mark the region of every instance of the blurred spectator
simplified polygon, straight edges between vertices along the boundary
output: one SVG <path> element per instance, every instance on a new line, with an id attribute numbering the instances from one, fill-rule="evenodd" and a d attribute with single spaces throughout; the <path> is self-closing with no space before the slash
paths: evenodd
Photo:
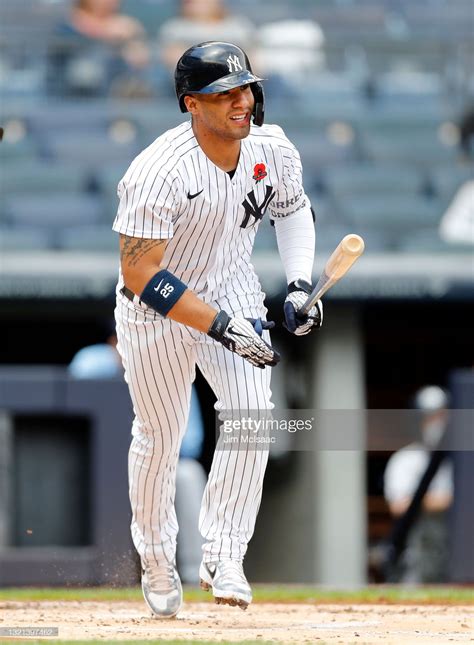
<path id="1" fill-rule="evenodd" d="M 119 0 L 77 0 L 72 10 L 70 25 L 73 30 L 87 38 L 94 39 L 120 47 L 120 52 L 124 59 L 131 67 L 142 68 L 149 64 L 150 60 L 149 50 L 145 42 L 145 31 L 141 24 L 134 18 L 119 13 L 120 4 Z"/>
<path id="2" fill-rule="evenodd" d="M 325 40 L 322 29 L 316 22 L 309 20 L 282 20 L 262 25 L 258 32 L 259 40 L 258 62 L 260 74 L 269 78 L 270 83 L 269 92 L 273 91 L 273 85 L 278 82 L 286 84 L 290 90 L 293 86 L 301 90 L 310 83 L 313 75 L 325 68 L 324 44 Z"/>
<path id="3" fill-rule="evenodd" d="M 451 203 L 441 219 L 439 230 L 440 237 L 446 242 L 450 243 L 469 244 L 474 245 L 474 179 L 463 184 L 456 193 Z"/>
<path id="4" fill-rule="evenodd" d="M 180 0 L 180 15 L 165 22 L 161 27 L 158 33 L 158 38 L 162 53 L 162 59 L 169 70 L 174 70 L 178 59 L 186 49 L 198 42 L 213 40 L 231 42 L 236 44 L 246 51 L 248 56 L 254 45 L 254 25 L 247 17 L 230 13 L 222 0 Z"/>
<path id="5" fill-rule="evenodd" d="M 198 524 L 201 502 L 207 479 L 203 468 L 199 461 L 202 452 L 204 436 L 204 426 L 197 394 L 193 386 L 191 396 L 191 402 L 187 429 L 181 445 L 177 471 L 175 508 L 180 529 L 177 547 L 178 568 L 182 581 L 191 584 L 197 584 L 199 580 L 198 572 L 202 556 L 202 538 L 198 529 Z M 116 348 L 117 342 L 114 325 L 108 325 L 106 342 L 85 347 L 79 350 L 73 358 L 69 366 L 69 373 L 72 378 L 81 379 L 105 379 L 123 377 L 124 373 L 120 356 Z"/>
<path id="6" fill-rule="evenodd" d="M 76 379 L 102 379 L 123 377 L 123 369 L 120 356 L 116 348 L 117 342 L 117 337 L 115 331 L 115 326 L 113 322 L 107 322 L 104 327 L 105 342 L 84 347 L 77 352 L 70 363 L 68 369 L 70 376 Z"/>
<path id="7" fill-rule="evenodd" d="M 146 96 L 152 93 L 150 77 L 151 54 L 147 43 L 143 26 L 134 18 L 120 13 L 120 0 L 75 0 L 70 12 L 68 20 L 58 25 L 55 34 L 55 40 L 50 56 L 50 86 L 56 87 L 60 93 L 79 95 L 93 95 Z"/>
<path id="8" fill-rule="evenodd" d="M 442 218 L 440 222 L 439 231 L 440 236 L 446 243 L 467 244 L 474 245 L 474 178 L 460 186 Z M 467 163 L 471 162 L 474 158 L 474 107 L 470 107 L 464 114 L 460 121 L 459 127 L 460 131 L 460 145 L 463 156 Z"/>
<path id="9" fill-rule="evenodd" d="M 410 531 L 407 542 L 407 547 L 400 561 L 400 569 L 396 576 L 400 582 L 411 583 L 425 583 L 444 582 L 447 577 L 448 542 L 447 511 L 451 505 L 453 493 L 453 481 L 452 466 L 450 462 L 442 462 L 433 478 L 423 499 L 421 513 L 417 521 Z M 418 391 L 415 397 L 414 407 L 422 412 L 421 431 L 421 441 L 412 443 L 393 454 L 387 464 L 384 475 L 384 494 L 392 514 L 396 519 L 405 513 L 429 464 L 431 451 L 436 449 L 444 434 L 447 423 L 447 394 L 438 386 L 427 386 Z"/>

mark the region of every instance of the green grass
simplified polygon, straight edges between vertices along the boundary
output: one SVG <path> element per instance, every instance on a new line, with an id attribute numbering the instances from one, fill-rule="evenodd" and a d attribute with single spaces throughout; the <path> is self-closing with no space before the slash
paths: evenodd
<path id="1" fill-rule="evenodd" d="M 280 585 L 253 585 L 254 602 L 319 603 L 431 603 L 474 604 L 474 587 L 457 587 L 441 586 L 408 588 L 397 586 L 374 585 L 355 590 L 342 590 L 328 589 L 316 586 Z M 86 588 L 12 588 L 0 589 L 0 601 L 142 601 L 141 588 L 131 588 L 92 587 Z M 185 587 L 185 601 L 192 602 L 212 601 L 210 594 L 193 587 Z"/>

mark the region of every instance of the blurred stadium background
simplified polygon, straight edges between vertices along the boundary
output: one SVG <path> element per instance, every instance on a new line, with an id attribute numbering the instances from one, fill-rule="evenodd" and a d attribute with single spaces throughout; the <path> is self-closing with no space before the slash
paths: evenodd
<path id="1" fill-rule="evenodd" d="M 137 579 L 129 539 L 125 456 L 129 433 L 129 408 L 123 383 L 72 383 L 65 368 L 80 347 L 105 340 L 103 323 L 112 317 L 114 284 L 118 265 L 117 240 L 111 228 L 117 204 L 116 184 L 133 157 L 163 131 L 181 122 L 169 73 L 160 62 L 159 27 L 178 12 L 177 2 L 166 0 L 124 0 L 121 9 L 144 24 L 152 53 L 151 73 L 139 85 L 111 86 L 108 49 L 71 41 L 57 30 L 71 4 L 65 0 L 3 0 L 0 7 L 0 121 L 5 133 L 0 148 L 0 364 L 0 584 L 128 583 Z M 473 239 L 448 243 L 439 234 L 440 222 L 457 191 L 473 174 L 473 136 L 462 129 L 474 102 L 473 53 L 474 14 L 472 0 L 278 0 L 266 1 L 234 0 L 228 8 L 251 19 L 257 27 L 253 58 L 264 70 L 284 47 L 291 72 L 267 71 L 267 122 L 279 123 L 301 152 L 306 188 L 317 215 L 317 274 L 330 252 L 348 231 L 362 234 L 367 252 L 351 274 L 326 296 L 326 327 L 319 336 L 297 342 L 279 332 L 274 339 L 286 357 L 285 366 L 275 371 L 275 398 L 282 407 L 330 409 L 405 409 L 417 388 L 432 382 L 450 388 L 459 407 L 472 408 Z M 252 580 L 359 584 L 384 580 L 371 570 L 369 553 L 388 536 L 392 522 L 382 494 L 382 478 L 390 450 L 345 450 L 303 453 L 291 451 L 271 459 L 261 513 L 248 559 L 248 574 Z M 279 322 L 284 280 L 272 229 L 264 221 L 257 237 L 254 260 L 268 294 L 269 311 Z M 274 41 L 268 26 L 288 19 L 319 25 L 325 38 L 314 59 L 286 26 L 287 41 Z M 213 429 L 212 395 L 200 378 L 197 385 L 207 423 Z M 213 432 L 209 432 L 201 462 L 208 469 L 212 455 Z M 366 427 L 358 419 L 349 430 L 365 442 Z M 459 517 L 469 511 L 461 506 L 451 527 L 459 531 Z M 451 579 L 465 582 L 454 564 Z"/>

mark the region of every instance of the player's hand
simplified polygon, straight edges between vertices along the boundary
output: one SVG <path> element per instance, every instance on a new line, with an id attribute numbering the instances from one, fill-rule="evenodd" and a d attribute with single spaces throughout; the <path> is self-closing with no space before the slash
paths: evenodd
<path id="1" fill-rule="evenodd" d="M 239 355 L 255 366 L 263 369 L 266 366 L 275 366 L 280 360 L 280 354 L 264 341 L 261 337 L 262 331 L 274 327 L 274 323 L 257 319 L 231 318 L 225 311 L 221 310 L 217 315 L 208 332 L 209 336 L 221 343 L 229 350 Z"/>
<path id="2" fill-rule="evenodd" d="M 296 280 L 288 285 L 288 294 L 285 300 L 284 307 L 285 322 L 283 324 L 286 329 L 297 336 L 306 335 L 315 328 L 320 328 L 323 321 L 323 308 L 321 300 L 318 300 L 315 305 L 311 308 L 306 316 L 298 316 L 297 312 L 305 303 L 312 289 L 310 284 L 302 280 Z"/>

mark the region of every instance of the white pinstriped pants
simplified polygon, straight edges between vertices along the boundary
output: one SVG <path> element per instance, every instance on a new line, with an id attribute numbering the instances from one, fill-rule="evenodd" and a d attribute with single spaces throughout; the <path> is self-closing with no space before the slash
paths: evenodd
<path id="1" fill-rule="evenodd" d="M 132 539 L 144 565 L 175 561 L 178 526 L 174 506 L 176 470 L 180 446 L 187 424 L 192 384 L 197 364 L 217 397 L 216 410 L 265 410 L 273 407 L 270 401 L 270 368 L 258 369 L 204 334 L 148 311 L 119 293 L 115 312 L 119 350 L 123 362 L 135 413 L 129 457 L 129 491 L 132 510 Z M 199 528 L 204 539 L 203 556 L 205 561 L 226 560 L 242 560 L 253 532 L 261 499 L 264 475 L 269 453 L 263 447 L 245 449 L 241 448 L 233 450 L 219 450 L 215 452 L 200 511 Z M 249 317 L 263 317 L 266 309 L 258 307 L 246 306 L 233 314 Z M 217 304 L 231 313 L 228 302 Z M 269 342 L 269 335 L 266 330 L 263 337 Z"/>

